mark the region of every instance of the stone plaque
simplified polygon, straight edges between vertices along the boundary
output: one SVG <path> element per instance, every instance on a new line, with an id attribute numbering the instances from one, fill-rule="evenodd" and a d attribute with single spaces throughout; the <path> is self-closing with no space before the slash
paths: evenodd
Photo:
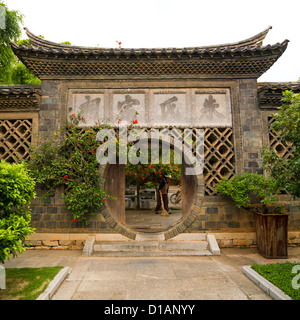
<path id="1" fill-rule="evenodd" d="M 104 94 L 96 93 L 73 93 L 71 96 L 71 109 L 68 114 L 73 114 L 77 115 L 80 111 L 83 117 L 84 115 L 85 123 L 80 123 L 81 126 L 93 126 L 99 121 L 103 121 L 105 117 L 104 100 Z"/>
<path id="2" fill-rule="evenodd" d="M 114 93 L 112 101 L 112 109 L 111 124 L 115 126 L 119 122 L 124 125 L 128 125 L 132 123 L 137 119 L 139 126 L 143 126 L 147 125 L 147 113 L 145 103 L 145 93 L 138 94 L 140 93 Z"/>
<path id="3" fill-rule="evenodd" d="M 195 125 L 199 127 L 217 127 L 232 126 L 231 107 L 230 99 L 229 90 L 225 89 L 221 90 L 211 89 L 209 90 L 204 90 L 196 91 L 195 96 Z"/>
<path id="4" fill-rule="evenodd" d="M 138 127 L 145 127 L 162 128 L 170 126 L 181 128 L 188 128 L 195 127 L 199 128 L 212 127 L 232 127 L 232 120 L 230 90 L 226 88 L 219 88 L 179 89 L 172 88 L 170 89 L 150 89 L 146 90 L 136 89 L 137 90 L 105 89 L 100 90 L 94 89 L 89 90 L 81 89 L 71 90 L 69 97 L 69 107 L 71 107 L 69 114 L 77 114 L 81 112 L 85 119 L 86 123 L 80 123 L 81 126 L 93 126 L 99 121 L 109 124 L 113 126 L 134 124 Z"/>
<path id="5" fill-rule="evenodd" d="M 167 91 L 164 93 L 154 93 L 151 100 L 150 111 L 150 125 L 155 127 L 168 126 L 186 126 L 190 125 L 191 110 L 189 105 L 187 101 L 186 93 L 182 93 Z"/>

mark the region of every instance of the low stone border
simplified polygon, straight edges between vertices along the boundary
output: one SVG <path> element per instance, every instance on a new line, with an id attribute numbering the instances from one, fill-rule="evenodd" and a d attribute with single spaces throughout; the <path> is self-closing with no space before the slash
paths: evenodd
<path id="1" fill-rule="evenodd" d="M 95 242 L 95 238 L 97 237 L 94 236 L 88 236 L 83 249 L 83 256 L 91 256 L 93 251 L 93 247 Z"/>
<path id="2" fill-rule="evenodd" d="M 68 267 L 66 267 L 61 270 L 49 284 L 45 291 L 41 294 L 39 296 L 36 300 L 51 300 L 52 297 L 59 287 L 64 280 L 71 271 L 72 270 Z"/>
<path id="3" fill-rule="evenodd" d="M 214 234 L 207 234 L 207 241 L 209 245 L 209 248 L 212 254 L 215 255 L 220 255 L 220 249 L 217 242 L 215 237 Z"/>
<path id="4" fill-rule="evenodd" d="M 273 299 L 276 300 L 290 300 L 292 299 L 281 290 L 270 282 L 260 275 L 254 270 L 249 266 L 244 266 L 242 269 L 244 274 L 260 288 Z"/>

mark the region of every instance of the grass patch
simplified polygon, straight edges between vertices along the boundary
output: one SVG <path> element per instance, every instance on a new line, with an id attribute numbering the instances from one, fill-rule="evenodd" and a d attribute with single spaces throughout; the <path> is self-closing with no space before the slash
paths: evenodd
<path id="1" fill-rule="evenodd" d="M 54 267 L 30 268 L 6 268 L 6 290 L 0 290 L 0 300 L 35 300 L 40 294 L 44 292 L 48 285 L 54 278 L 63 267 L 61 266 Z"/>
<path id="2" fill-rule="evenodd" d="M 298 286 L 300 285 L 299 272 L 299 268 L 297 273 L 292 273 L 293 266 L 300 266 L 300 263 L 284 262 L 286 263 L 278 263 L 262 265 L 255 264 L 251 266 L 252 269 L 283 291 L 286 295 L 290 296 L 292 300 L 300 300 L 300 289 L 294 289 L 292 285 L 293 278 L 297 276 L 294 280 Z"/>

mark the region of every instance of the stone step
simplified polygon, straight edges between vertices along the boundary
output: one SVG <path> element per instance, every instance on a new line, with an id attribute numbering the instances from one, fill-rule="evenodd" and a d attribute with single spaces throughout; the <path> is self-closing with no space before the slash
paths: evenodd
<path id="1" fill-rule="evenodd" d="M 88 237 L 83 251 L 83 255 L 90 256 L 140 256 L 188 256 L 211 255 L 218 255 L 221 253 L 213 235 L 207 235 L 203 233 L 192 234 L 181 234 L 169 240 L 163 240 L 162 235 L 160 234 L 138 234 L 136 240 L 132 240 L 125 238 L 112 236 L 111 240 L 108 235 L 102 238 Z"/>
<path id="2" fill-rule="evenodd" d="M 184 256 L 209 256 L 213 254 L 207 250 L 203 251 L 188 251 L 178 250 L 174 250 L 172 251 L 141 251 L 137 252 L 125 251 L 94 251 L 91 256 L 112 257 L 166 257 L 179 256 L 177 257 Z"/>
<path id="3" fill-rule="evenodd" d="M 206 250 L 208 247 L 208 241 L 187 241 L 189 242 L 178 241 L 129 241 L 125 243 L 123 242 L 116 242 L 116 241 L 112 243 L 110 242 L 95 242 L 93 250 L 96 251 L 130 251 L 134 252 L 141 251 L 153 251 L 162 250 L 166 251 L 179 250 L 187 250 L 191 251 L 200 250 Z"/>

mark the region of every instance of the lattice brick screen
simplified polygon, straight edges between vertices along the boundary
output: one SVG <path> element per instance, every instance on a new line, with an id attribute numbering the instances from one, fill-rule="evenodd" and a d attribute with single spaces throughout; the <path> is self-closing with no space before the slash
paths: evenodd
<path id="1" fill-rule="evenodd" d="M 0 120 L 0 159 L 10 163 L 17 162 L 21 160 L 26 160 L 29 156 L 29 145 L 32 139 L 32 119 L 27 119 L 25 120 Z"/>
<path id="2" fill-rule="evenodd" d="M 270 129 L 271 124 L 273 123 L 274 119 L 274 118 L 270 116 L 268 117 L 269 137 L 269 146 L 273 148 L 279 157 L 282 158 L 287 159 L 293 152 L 293 147 L 291 143 L 287 142 L 284 143 L 281 139 L 278 132 L 272 132 Z"/>
<path id="3" fill-rule="evenodd" d="M 235 158 L 233 138 L 233 132 L 232 128 L 206 128 L 204 131 L 204 155 L 205 159 L 204 164 L 205 191 L 205 195 L 217 195 L 216 188 L 216 183 L 220 181 L 222 177 L 228 178 L 232 177 L 235 173 Z M 81 131 L 83 132 L 86 130 L 82 127 Z"/>
<path id="4" fill-rule="evenodd" d="M 235 160 L 233 138 L 233 133 L 232 128 L 206 128 L 205 131 L 204 152 L 205 158 L 204 170 L 205 188 L 205 195 L 216 195 L 216 183 L 219 182 L 222 177 L 229 178 L 235 174 Z"/>

